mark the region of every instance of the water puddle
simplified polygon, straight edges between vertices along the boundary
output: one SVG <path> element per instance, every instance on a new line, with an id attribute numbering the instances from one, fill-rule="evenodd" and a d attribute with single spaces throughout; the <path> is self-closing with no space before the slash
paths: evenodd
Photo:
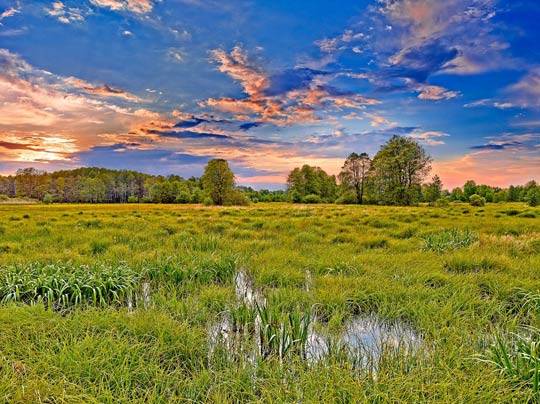
<path id="1" fill-rule="evenodd" d="M 337 351 L 346 354 L 357 366 L 374 370 L 382 355 L 387 351 L 410 353 L 420 352 L 424 346 L 424 342 L 422 336 L 410 327 L 400 322 L 392 322 L 381 319 L 374 314 L 354 316 L 345 323 L 340 333 L 331 333 L 321 325 L 316 323 L 311 325 L 306 345 L 306 359 L 311 362 L 322 360 Z"/>
<path id="2" fill-rule="evenodd" d="M 421 351 L 425 345 L 422 336 L 412 328 L 402 322 L 384 320 L 373 314 L 365 314 L 353 317 L 346 322 L 339 332 L 331 332 L 326 325 L 311 318 L 309 313 L 300 313 L 305 317 L 297 319 L 297 327 L 289 326 L 290 316 L 283 315 L 279 318 L 273 317 L 270 322 L 265 318 L 266 300 L 261 291 L 255 288 L 253 280 L 243 267 L 235 274 L 234 283 L 238 305 L 228 312 L 222 313 L 215 322 L 209 325 L 208 332 L 209 360 L 218 347 L 228 353 L 231 358 L 244 363 L 256 364 L 257 359 L 264 359 L 268 356 L 269 342 L 273 340 L 273 336 L 268 334 L 269 327 L 274 327 L 276 340 L 288 341 L 289 345 L 286 348 L 296 352 L 309 363 L 314 364 L 337 354 L 345 355 L 356 367 L 376 372 L 378 362 L 385 353 L 400 352 L 406 354 L 413 354 Z M 313 278 L 308 270 L 304 287 L 307 292 L 312 288 Z M 298 327 L 306 327 L 300 341 L 293 332 L 298 333 Z M 274 352 L 281 360 L 284 347 L 280 346 Z"/>

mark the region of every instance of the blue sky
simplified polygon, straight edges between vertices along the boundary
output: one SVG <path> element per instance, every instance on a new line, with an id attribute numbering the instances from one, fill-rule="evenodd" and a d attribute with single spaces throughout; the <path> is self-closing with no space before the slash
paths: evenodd
<path id="1" fill-rule="evenodd" d="M 540 4 L 531 1 L 459 0 L 286 1 L 138 0 L 27 1 L 0 0 L 0 173 L 11 173 L 22 167 L 33 166 L 49 171 L 80 166 L 98 166 L 134 169 L 157 174 L 200 175 L 206 162 L 215 156 L 229 160 L 240 184 L 273 188 L 283 187 L 288 171 L 305 163 L 319 166 L 337 175 L 345 157 L 353 151 L 373 154 L 394 134 L 409 136 L 419 141 L 434 158 L 433 173 L 438 173 L 448 188 L 469 180 L 503 186 L 540 178 L 540 31 L 536 26 L 540 18 Z"/>

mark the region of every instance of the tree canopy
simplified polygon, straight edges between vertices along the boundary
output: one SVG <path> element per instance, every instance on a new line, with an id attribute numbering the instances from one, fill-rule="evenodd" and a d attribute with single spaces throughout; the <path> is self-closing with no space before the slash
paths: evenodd
<path id="1" fill-rule="evenodd" d="M 421 146 L 420 144 L 413 139 L 399 136 L 393 136 L 386 144 L 382 146 L 373 159 L 372 166 L 372 174 L 374 181 L 374 190 L 379 201 L 384 204 L 395 205 L 411 205 L 417 203 L 420 197 L 421 185 L 426 175 L 430 172 L 432 159 Z"/>
<path id="2" fill-rule="evenodd" d="M 202 179 L 203 188 L 215 205 L 223 205 L 227 199 L 233 192 L 235 184 L 234 178 L 234 174 L 230 168 L 226 160 L 220 159 L 214 159 L 209 161 L 205 169 Z"/>

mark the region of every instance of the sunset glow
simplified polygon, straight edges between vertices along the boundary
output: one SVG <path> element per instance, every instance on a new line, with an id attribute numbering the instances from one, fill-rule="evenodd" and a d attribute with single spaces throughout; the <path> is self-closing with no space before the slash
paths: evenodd
<path id="1" fill-rule="evenodd" d="M 461 185 L 468 179 L 500 187 L 540 179 L 540 56 L 538 52 L 540 6 L 534 2 L 513 2 L 498 0 L 385 0 L 326 2 L 322 1 L 188 0 L 124 0 L 36 1 L 0 0 L 0 173 L 14 173 L 17 169 L 31 166 L 48 171 L 85 166 L 131 169 L 156 174 L 201 175 L 205 164 L 212 158 L 228 159 L 239 183 L 259 188 L 283 188 L 288 171 L 303 164 L 318 165 L 331 174 L 337 174 L 350 152 L 366 152 L 371 156 L 395 133 L 418 140 L 434 158 L 433 173 L 440 176 L 446 189 Z"/>

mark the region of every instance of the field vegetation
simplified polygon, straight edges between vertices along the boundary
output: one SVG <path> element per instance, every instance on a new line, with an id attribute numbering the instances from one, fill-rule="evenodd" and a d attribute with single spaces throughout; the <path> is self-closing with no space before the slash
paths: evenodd
<path id="1" fill-rule="evenodd" d="M 205 207 L 198 205 L 119 204 L 115 205 L 0 205 L 0 398 L 11 403 L 320 402 L 515 403 L 534 402 L 539 399 L 540 255 L 540 210 L 521 203 L 474 206 L 456 203 L 441 207 L 399 207 L 269 204 L 256 204 L 246 207 Z"/>

